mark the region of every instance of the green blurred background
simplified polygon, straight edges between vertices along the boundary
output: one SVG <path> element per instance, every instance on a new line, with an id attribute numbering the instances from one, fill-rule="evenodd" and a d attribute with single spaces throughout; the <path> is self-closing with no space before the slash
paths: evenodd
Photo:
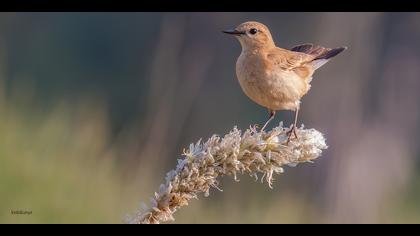
<path id="1" fill-rule="evenodd" d="M 230 178 L 222 179 L 223 192 L 213 190 L 208 198 L 202 197 L 176 213 L 176 223 L 420 223 L 420 124 L 420 13 L 323 13 L 0 13 L 0 223 L 123 223 L 124 215 L 133 213 L 156 192 L 167 171 L 174 168 L 183 148 L 199 139 L 227 132 L 235 125 L 244 130 L 251 124 L 265 122 L 268 113 L 246 97 L 237 84 L 234 67 L 241 48 L 237 40 L 220 32 L 248 20 L 257 20 L 269 26 L 278 46 L 286 48 L 309 42 L 327 47 L 348 46 L 349 50 L 337 57 L 316 73 L 311 90 L 304 98 L 299 123 L 325 133 L 329 147 L 315 163 L 299 165 L 276 177 L 274 191 L 248 176 L 241 176 L 238 184 Z M 294 113 L 281 111 L 275 121 L 290 124 Z M 12 209 L 33 211 L 30 215 L 11 214 Z"/>

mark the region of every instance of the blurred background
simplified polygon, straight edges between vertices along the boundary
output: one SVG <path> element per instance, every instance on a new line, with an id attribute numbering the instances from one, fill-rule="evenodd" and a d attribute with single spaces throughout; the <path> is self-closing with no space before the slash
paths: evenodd
<path id="1" fill-rule="evenodd" d="M 208 198 L 202 197 L 175 213 L 176 223 L 420 223 L 420 43 L 420 13 L 322 13 L 0 13 L 0 223 L 122 223 L 125 215 L 134 213 L 143 201 L 147 203 L 164 179 L 165 174 L 175 166 L 183 148 L 201 138 L 205 139 L 215 133 L 223 135 L 236 125 L 243 130 L 252 124 L 265 122 L 268 112 L 247 98 L 240 89 L 235 73 L 235 63 L 241 49 L 236 39 L 220 32 L 249 20 L 259 21 L 269 26 L 278 46 L 288 48 L 307 42 L 329 47 L 348 46 L 349 50 L 341 54 L 316 73 L 311 90 L 303 99 L 299 123 L 324 133 L 329 147 L 314 164 L 303 164 L 275 177 L 274 190 L 246 175 L 241 176 L 238 184 L 228 176 L 220 183 L 224 191 L 212 190 Z M 271 127 L 281 121 L 288 125 L 292 122 L 293 112 L 279 112 Z M 30 215 L 11 214 L 12 209 L 32 211 Z"/>

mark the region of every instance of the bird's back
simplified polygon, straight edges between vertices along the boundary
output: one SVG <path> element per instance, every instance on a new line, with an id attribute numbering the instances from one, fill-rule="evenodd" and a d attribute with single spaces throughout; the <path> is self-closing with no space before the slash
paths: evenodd
<path id="1" fill-rule="evenodd" d="M 268 60 L 276 67 L 283 70 L 289 71 L 293 71 L 303 80 L 309 82 L 311 81 L 313 73 L 319 68 L 327 62 L 333 57 L 337 55 L 346 49 L 345 47 L 336 48 L 332 49 L 319 46 L 314 46 L 311 44 L 303 44 L 294 47 L 289 50 L 277 47 L 270 50 L 267 55 Z"/>

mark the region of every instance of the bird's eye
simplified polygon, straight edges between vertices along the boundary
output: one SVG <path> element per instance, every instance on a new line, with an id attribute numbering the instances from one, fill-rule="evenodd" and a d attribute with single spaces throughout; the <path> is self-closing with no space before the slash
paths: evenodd
<path id="1" fill-rule="evenodd" d="M 259 31 L 257 29 L 253 28 L 251 29 L 250 29 L 249 33 L 253 35 L 257 33 Z"/>

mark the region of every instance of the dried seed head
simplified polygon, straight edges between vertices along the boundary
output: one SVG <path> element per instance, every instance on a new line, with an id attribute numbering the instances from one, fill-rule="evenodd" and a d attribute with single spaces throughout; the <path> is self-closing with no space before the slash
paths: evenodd
<path id="1" fill-rule="evenodd" d="M 200 140 L 195 144 L 191 144 L 188 150 L 184 150 L 183 158 L 178 160 L 178 164 L 176 168 L 167 173 L 164 184 L 160 186 L 159 190 L 151 201 L 151 207 L 139 212 L 128 220 L 128 223 L 159 223 L 174 220 L 173 213 L 182 206 L 188 205 L 189 201 L 201 193 L 208 197 L 210 186 L 220 190 L 218 185 L 217 177 L 227 175 L 232 175 L 236 181 L 238 173 L 246 173 L 258 179 L 258 173 L 262 173 L 261 181 L 264 177 L 272 189 L 273 173 L 283 173 L 283 165 L 294 166 L 303 162 L 311 162 L 322 154 L 322 150 L 327 148 L 323 135 L 314 129 L 303 129 L 303 126 L 297 130 L 298 139 L 292 139 L 286 146 L 287 130 L 281 123 L 269 132 L 260 132 L 251 127 L 242 134 L 236 127 L 222 138 L 215 134 L 204 143 Z"/>

